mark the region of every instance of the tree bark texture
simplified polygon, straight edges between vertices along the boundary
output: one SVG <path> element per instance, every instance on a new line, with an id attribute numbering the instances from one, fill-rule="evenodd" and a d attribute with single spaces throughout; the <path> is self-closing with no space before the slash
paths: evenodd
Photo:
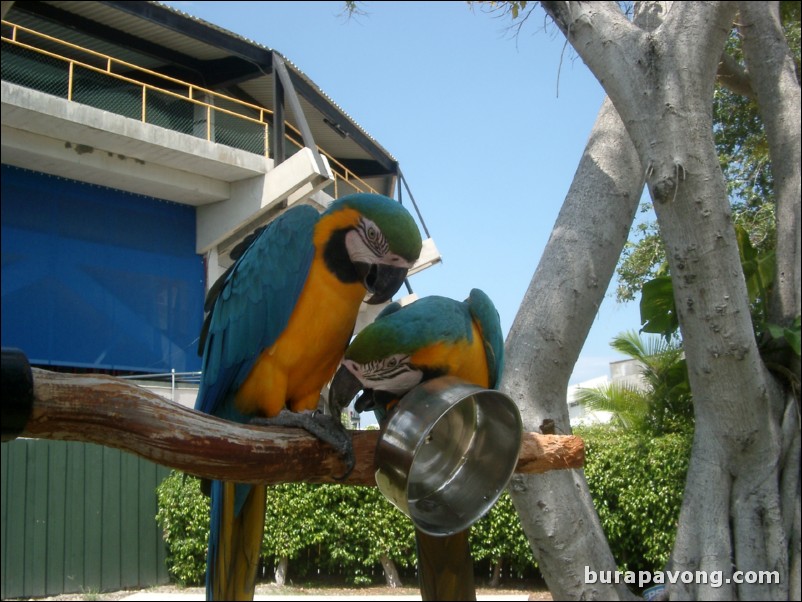
<path id="1" fill-rule="evenodd" d="M 793 57 L 786 42 L 779 14 L 779 2 L 758 3 L 754 2 L 741 2 L 740 7 L 739 30 L 742 36 L 748 70 L 768 139 L 777 203 L 777 241 L 776 254 L 778 261 L 771 318 L 777 323 L 787 327 L 802 310 L 802 262 L 800 227 L 802 206 L 802 182 L 799 166 L 802 159 L 802 140 L 799 134 L 802 125 L 800 115 L 800 84 Z M 800 365 L 797 361 L 791 368 L 800 376 Z"/>
<path id="2" fill-rule="evenodd" d="M 766 4 L 715 2 L 673 3 L 667 12 L 651 11 L 650 16 L 664 19 L 652 32 L 627 21 L 613 3 L 548 2 L 543 5 L 608 92 L 636 148 L 645 171 L 672 276 L 674 299 L 684 344 L 694 402 L 696 430 L 671 570 L 719 572 L 725 579 L 721 587 L 703 583 L 668 585 L 671 599 L 788 599 L 790 578 L 789 561 L 798 542 L 799 460 L 794 461 L 795 507 L 787 508 L 781 489 L 784 442 L 795 438 L 798 451 L 799 414 L 789 410 L 788 397 L 763 364 L 753 333 L 749 303 L 730 212 L 730 206 L 713 139 L 711 104 L 717 67 L 737 7 L 747 16 L 766 11 Z M 786 244 L 784 260 L 795 258 L 790 280 L 798 279 L 799 247 L 799 160 L 790 141 L 790 154 L 795 157 L 790 186 L 797 213 L 788 216 L 797 237 Z M 735 584 L 734 571 L 777 571 L 779 583 Z M 748 21 L 761 48 L 777 36 L 777 24 L 758 35 L 758 26 Z M 787 132 L 799 142 L 799 100 L 797 82 L 791 112 L 797 125 Z"/>
<path id="3" fill-rule="evenodd" d="M 387 554 L 382 554 L 380 560 L 385 576 L 385 583 L 388 587 L 395 588 L 402 587 L 403 584 L 393 560 Z"/>
<path id="4" fill-rule="evenodd" d="M 325 443 L 300 429 L 243 425 L 222 420 L 169 401 L 126 380 L 102 375 L 72 375 L 32 369 L 34 390 L 33 413 L 21 437 L 92 442 L 128 451 L 157 463 L 200 477 L 247 483 L 276 484 L 286 482 L 337 483 L 355 485 L 375 485 L 375 450 L 380 434 L 378 430 L 352 431 L 356 467 L 346 479 L 338 480 L 345 468 L 337 454 Z M 579 437 L 524 433 L 517 471 L 528 473 L 582 467 L 584 460 L 584 445 Z"/>
<path id="5" fill-rule="evenodd" d="M 274 574 L 275 584 L 280 587 L 285 585 L 288 569 L 288 564 L 289 560 L 287 556 L 282 556 L 279 561 L 275 568 Z"/>
<path id="6" fill-rule="evenodd" d="M 748 70 L 768 139 L 777 204 L 776 215 L 776 273 L 769 319 L 773 323 L 787 327 L 802 313 L 802 234 L 800 230 L 802 223 L 802 147 L 800 107 L 800 83 L 798 74 L 782 28 L 779 2 L 762 3 L 741 2 L 739 24 Z M 802 503 L 800 492 L 800 460 L 799 390 L 786 381 L 783 385 L 785 406 L 781 420 L 780 497 L 784 533 L 789 545 L 788 581 L 790 588 L 788 599 L 802 600 L 802 564 L 800 510 Z M 797 358 L 784 365 L 798 385 L 802 376 L 802 366 Z"/>
<path id="7" fill-rule="evenodd" d="M 526 430 L 537 430 L 545 419 L 553 419 L 558 432 L 571 432 L 566 399 L 569 378 L 609 284 L 638 206 L 643 188 L 643 172 L 634 149 L 611 103 L 605 100 L 570 189 L 507 340 L 501 389 L 518 402 Z M 617 570 L 591 499 L 584 474 L 578 470 L 532 476 L 514 475 L 509 490 L 540 569 L 555 599 L 628 599 L 632 595 L 624 584 L 584 584 L 584 567 L 598 571 Z"/>

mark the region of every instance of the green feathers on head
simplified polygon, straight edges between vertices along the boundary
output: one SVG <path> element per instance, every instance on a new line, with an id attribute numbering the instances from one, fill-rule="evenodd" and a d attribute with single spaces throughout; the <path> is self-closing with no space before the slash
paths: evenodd
<path id="1" fill-rule="evenodd" d="M 394 304 L 390 306 L 379 315 L 375 321 L 358 334 L 346 351 L 346 358 L 362 364 L 396 354 L 410 354 L 435 342 L 452 343 L 463 339 L 472 340 L 471 317 L 465 305 L 444 297 L 430 296 L 420 299 L 400 309 Z"/>
<path id="2" fill-rule="evenodd" d="M 376 319 L 356 336 L 346 351 L 345 357 L 360 364 L 381 360 L 395 354 L 413 355 L 417 351 L 436 343 L 456 343 L 463 340 L 469 343 L 473 340 L 472 322 L 476 322 L 480 328 L 482 341 L 485 348 L 492 387 L 496 387 L 503 371 L 504 361 L 504 341 L 497 310 L 488 296 L 480 289 L 472 289 L 467 301 L 461 302 L 439 296 L 424 297 L 402 308 L 398 303 L 389 304 Z"/>
<path id="3" fill-rule="evenodd" d="M 331 204 L 325 213 L 330 213 L 347 207 L 354 209 L 376 224 L 384 235 L 392 252 L 411 262 L 416 261 L 420 255 L 422 243 L 420 232 L 411 215 L 399 202 L 383 195 L 368 193 L 358 193 L 342 197 Z"/>

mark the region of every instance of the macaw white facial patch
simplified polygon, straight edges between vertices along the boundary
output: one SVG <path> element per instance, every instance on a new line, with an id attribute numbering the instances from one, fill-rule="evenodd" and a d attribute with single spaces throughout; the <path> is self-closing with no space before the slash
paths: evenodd
<path id="1" fill-rule="evenodd" d="M 400 268 L 410 268 L 413 264 L 397 254 L 390 252 L 388 243 L 381 231 L 372 221 L 362 218 L 357 228 L 348 232 L 345 237 L 345 244 L 347 252 L 352 262 L 359 262 L 369 264 L 382 264 Z"/>
<path id="2" fill-rule="evenodd" d="M 390 356 L 364 364 L 360 364 L 352 360 L 344 360 L 343 364 L 362 384 L 367 389 L 385 391 L 396 394 L 404 394 L 421 382 L 423 375 L 422 371 L 416 369 L 409 364 L 410 357 L 401 353 Z"/>

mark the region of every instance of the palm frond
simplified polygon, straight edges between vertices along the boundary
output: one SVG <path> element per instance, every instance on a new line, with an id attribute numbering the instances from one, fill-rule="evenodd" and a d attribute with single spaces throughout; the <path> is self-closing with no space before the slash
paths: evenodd
<path id="1" fill-rule="evenodd" d="M 575 400 L 588 411 L 600 411 L 612 413 L 614 422 L 624 429 L 640 430 L 644 427 L 650 404 L 647 396 L 633 386 L 627 383 L 612 383 L 598 387 L 578 389 Z"/>

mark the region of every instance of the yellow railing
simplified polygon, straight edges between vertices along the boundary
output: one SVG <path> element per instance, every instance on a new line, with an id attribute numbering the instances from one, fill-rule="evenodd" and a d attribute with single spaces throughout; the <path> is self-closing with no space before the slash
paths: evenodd
<path id="1" fill-rule="evenodd" d="M 3 20 L 2 40 L 16 48 L 18 53 L 32 53 L 27 58 L 18 54 L 19 68 L 15 71 L 12 56 L 3 51 L 3 78 L 84 104 L 89 104 L 148 123 L 165 127 L 215 142 L 268 156 L 268 126 L 273 114 L 270 110 L 73 44 Z M 323 149 L 317 148 L 328 159 L 336 178 L 330 191 L 335 198 L 352 191 L 376 191 Z M 295 148 L 302 148 L 300 132 L 290 124 L 286 124 L 291 132 L 285 136 Z M 117 87 L 111 88 L 105 78 L 118 82 Z M 36 68 L 26 68 L 25 60 L 36 64 Z M 61 78 L 62 74 L 66 76 L 66 88 Z M 128 91 L 118 86 L 128 86 Z M 5 33 L 10 27 L 10 36 Z"/>

